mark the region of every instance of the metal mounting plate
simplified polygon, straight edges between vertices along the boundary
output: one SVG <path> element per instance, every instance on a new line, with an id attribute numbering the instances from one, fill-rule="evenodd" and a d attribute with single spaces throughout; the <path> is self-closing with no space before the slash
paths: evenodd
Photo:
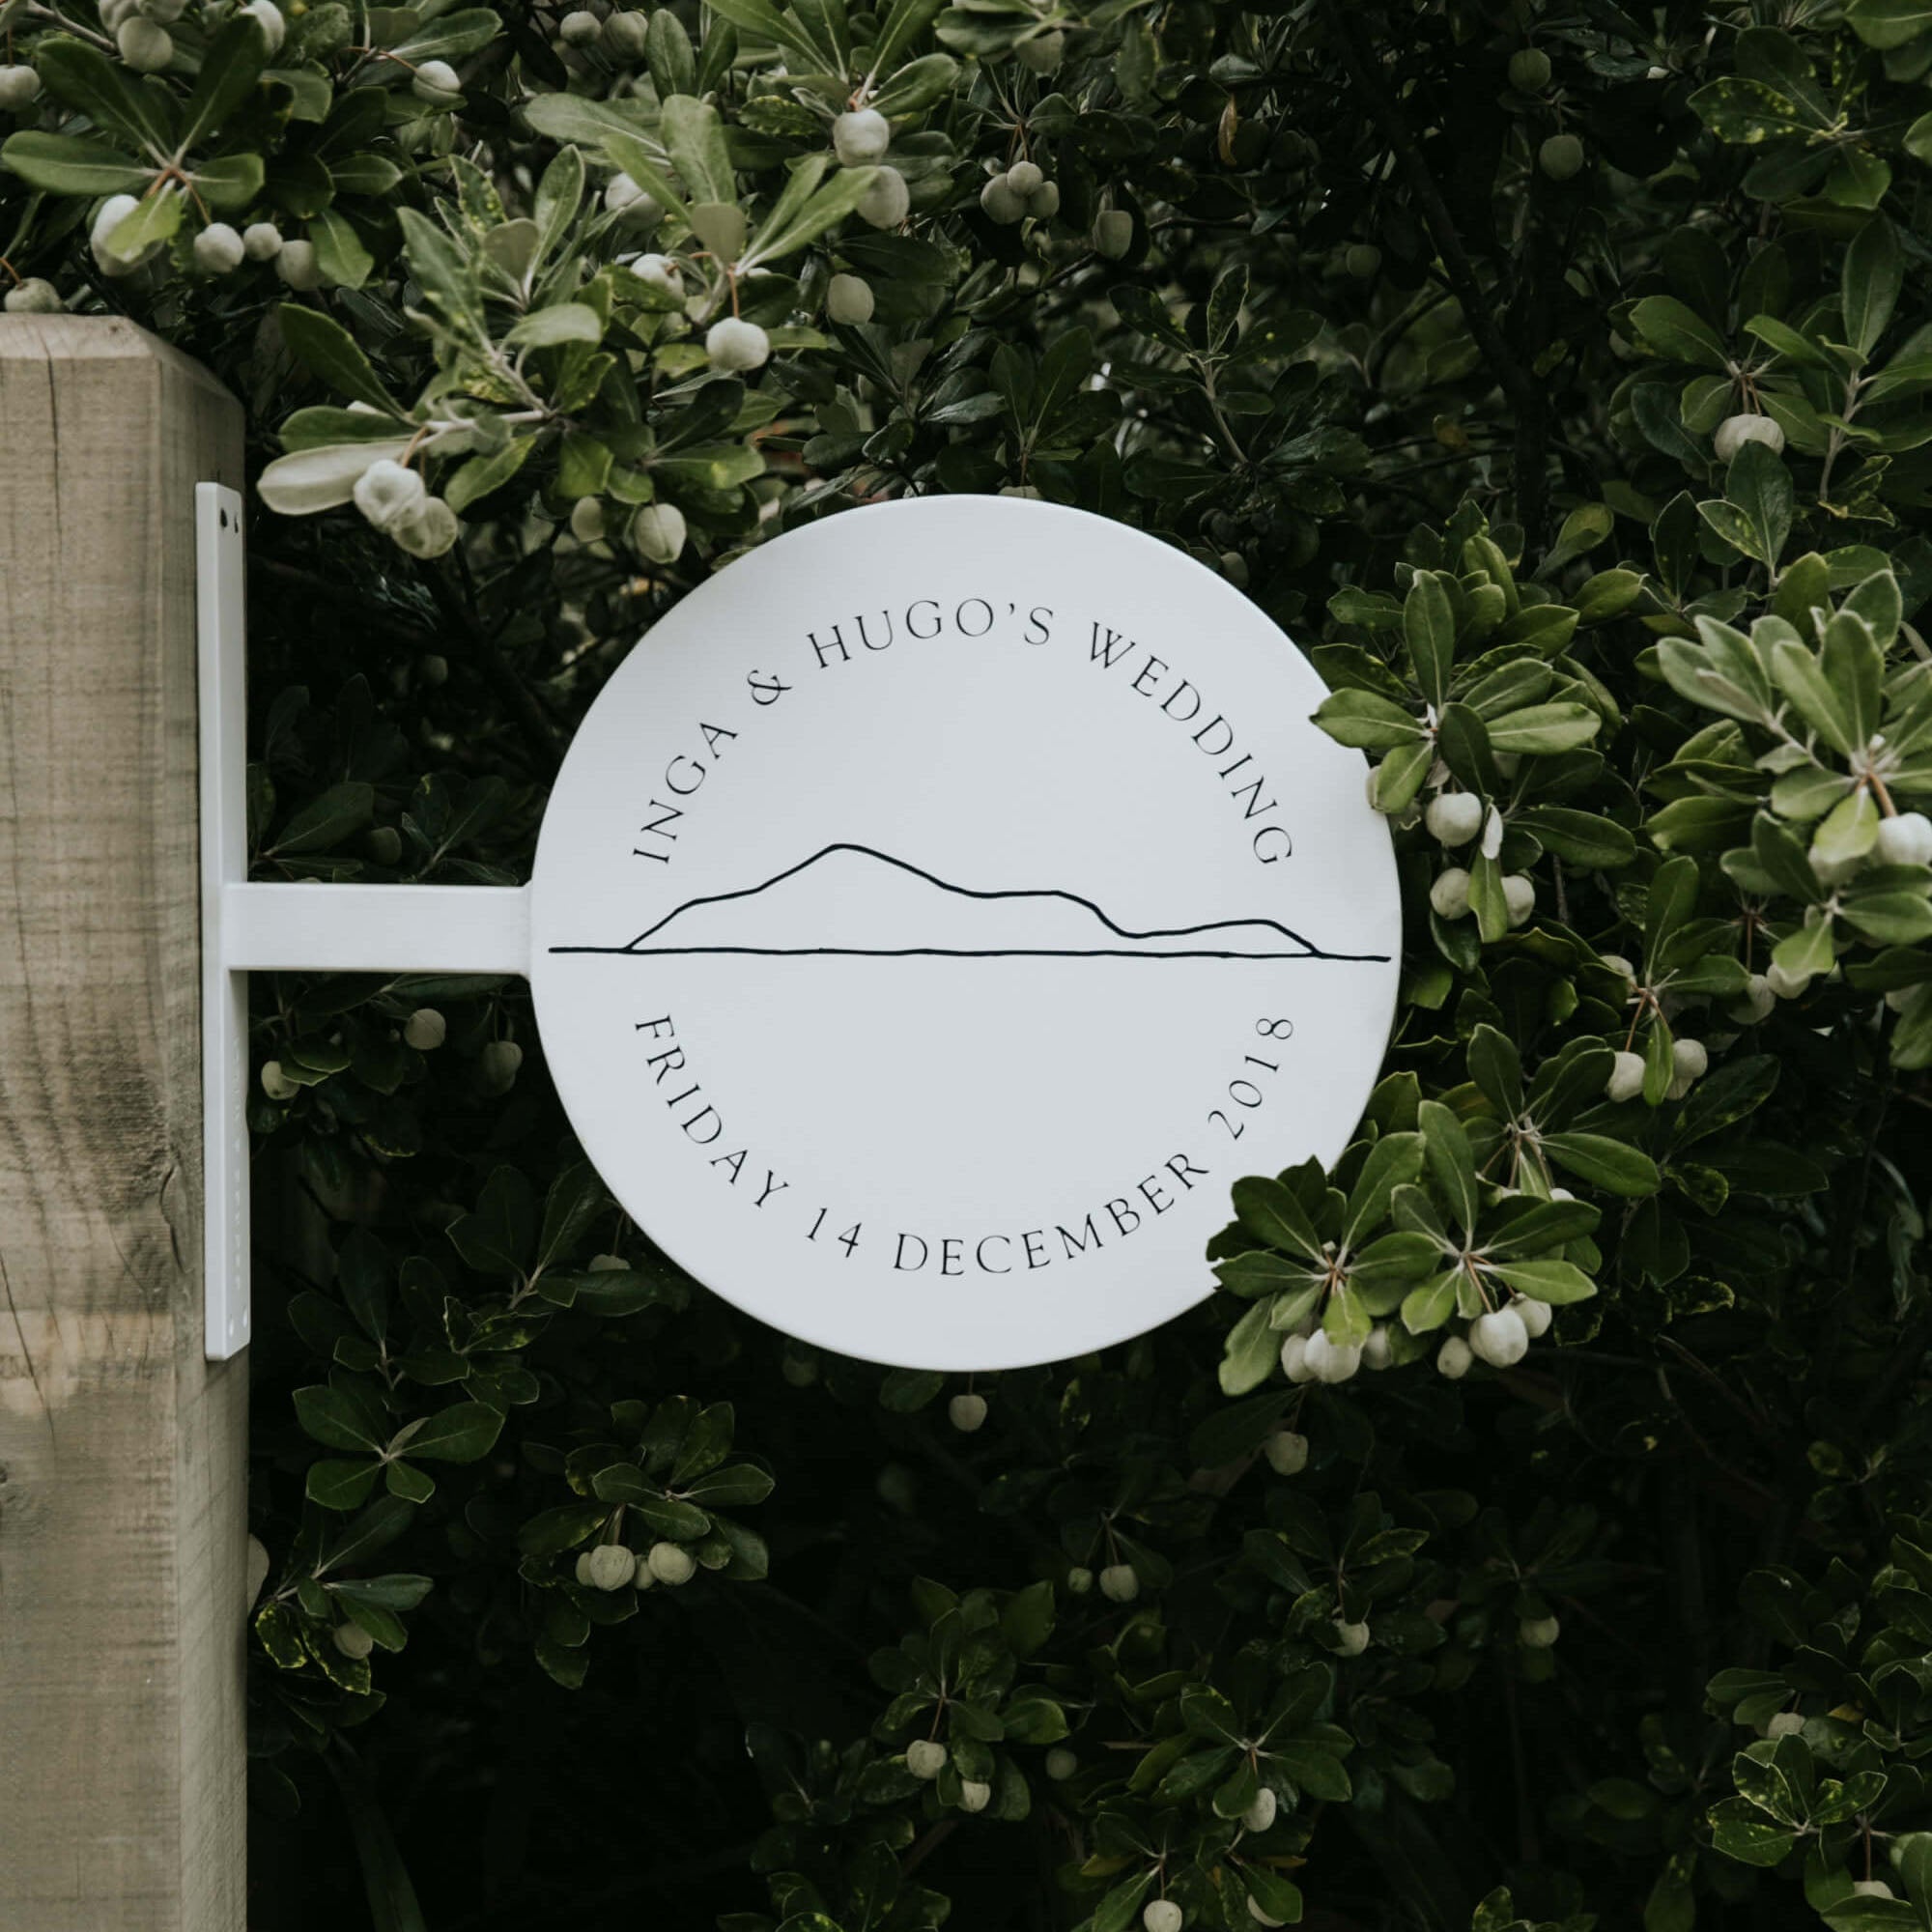
<path id="1" fill-rule="evenodd" d="M 209 1359 L 227 1360 L 248 1345 L 250 1329 L 247 991 L 244 976 L 229 971 L 224 949 L 223 890 L 246 875 L 244 554 L 240 495 L 222 485 L 202 482 L 196 489 L 198 635 L 203 1120 L 205 1351 Z"/>

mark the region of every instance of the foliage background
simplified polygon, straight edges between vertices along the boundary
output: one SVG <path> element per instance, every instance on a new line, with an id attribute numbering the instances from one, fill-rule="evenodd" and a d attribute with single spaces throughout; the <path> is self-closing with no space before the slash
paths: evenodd
<path id="1" fill-rule="evenodd" d="M 1058 0 L 734 0 L 627 13 L 195 0 L 0 0 L 0 270 L 9 305 L 127 312 L 211 364 L 247 402 L 268 483 L 253 532 L 254 848 L 261 876 L 517 881 L 571 724 L 634 639 L 691 584 L 770 531 L 900 492 L 1022 489 L 1140 525 L 1223 570 L 1314 651 L 1398 831 L 1411 947 L 1388 1079 L 1339 1176 L 1261 1177 L 1217 1250 L 1228 1291 L 1166 1331 L 1103 1356 L 983 1381 L 985 1426 L 954 1428 L 943 1380 L 811 1355 L 696 1290 L 615 1214 L 575 1157 L 520 984 L 259 977 L 255 1530 L 269 1558 L 253 1654 L 256 1922 L 486 1929 L 609 1920 L 833 1928 L 1126 1926 L 1167 1896 L 1193 1925 L 1932 1926 L 1932 1548 L 1923 1247 L 1932 875 L 1910 814 L 1932 793 L 1925 521 L 1931 15 L 1920 0 L 1734 6 Z M 1518 1292 L 1560 1312 L 1519 1363 L 1435 1374 L 1441 1342 Z M 576 1581 L 577 1543 L 599 1537 L 696 1553 L 692 1581 L 605 1591 Z M 1291 1382 L 1278 1345 L 1316 1319 L 1337 1351 L 1378 1323 L 1393 1367 Z M 349 498 L 373 462 L 401 460 L 449 506 L 379 528 Z M 832 115 L 872 101 L 891 118 L 890 181 L 833 154 Z M 1415 818 L 1435 791 L 1473 795 L 1497 835 L 1447 848 Z M 733 307 L 768 332 L 758 363 L 707 334 Z M 906 1770 L 909 1741 L 950 1746 L 937 1780 Z"/>

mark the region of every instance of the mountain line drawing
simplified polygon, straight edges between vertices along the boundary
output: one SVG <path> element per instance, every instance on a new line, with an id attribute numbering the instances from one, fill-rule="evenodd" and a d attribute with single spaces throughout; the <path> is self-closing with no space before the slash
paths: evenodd
<path id="1" fill-rule="evenodd" d="M 1061 957 L 1146 959 L 1313 959 L 1363 963 L 1386 961 L 1388 954 L 1329 952 L 1273 919 L 1253 918 L 1147 930 L 1128 928 L 1078 893 L 1057 888 L 975 889 L 952 883 L 901 859 L 860 843 L 839 840 L 754 886 L 691 898 L 623 945 L 553 945 L 552 953 L 654 956 L 677 954 L 948 958 Z M 794 943 L 770 944 L 781 933 Z"/>

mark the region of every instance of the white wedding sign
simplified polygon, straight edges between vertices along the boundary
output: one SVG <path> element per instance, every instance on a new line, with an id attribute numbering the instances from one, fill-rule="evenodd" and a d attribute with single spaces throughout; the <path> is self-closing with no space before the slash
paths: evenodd
<path id="1" fill-rule="evenodd" d="M 757 549 L 695 592 L 642 640 L 602 694 L 571 747 L 540 833 L 533 901 L 532 980 L 545 1052 L 569 1114 L 605 1180 L 665 1251 L 720 1293 L 786 1332 L 862 1358 L 932 1368 L 993 1369 L 1060 1358 L 1146 1331 L 1210 1289 L 1203 1244 L 1226 1220 L 1233 1178 L 1341 1151 L 1378 1070 L 1393 1007 L 1400 923 L 1389 832 L 1364 801 L 1364 762 L 1307 724 L 1323 688 L 1289 640 L 1233 587 L 1175 549 L 1099 517 L 1024 499 L 910 500 L 839 515 Z"/>
<path id="2" fill-rule="evenodd" d="M 1059 1359 L 1147 1331 L 1211 1290 L 1204 1244 L 1227 1219 L 1233 1179 L 1342 1151 L 1378 1071 L 1394 1008 L 1401 921 L 1389 830 L 1364 800 L 1365 762 L 1308 723 L 1324 688 L 1291 641 L 1243 596 L 1177 549 L 1102 518 L 1032 500 L 944 497 L 849 510 L 763 544 L 696 590 L 639 642 L 597 699 L 565 756 L 526 891 L 230 887 L 240 901 L 277 892 L 316 927 L 320 901 L 394 899 L 396 943 L 361 945 L 361 964 L 451 966 L 455 939 L 422 952 L 405 931 L 479 923 L 477 970 L 526 957 L 544 1052 L 574 1127 L 606 1183 L 654 1242 L 717 1293 L 787 1333 L 862 1359 L 942 1370 L 1000 1369 Z M 231 964 L 298 963 L 299 940 L 256 937 Z"/>

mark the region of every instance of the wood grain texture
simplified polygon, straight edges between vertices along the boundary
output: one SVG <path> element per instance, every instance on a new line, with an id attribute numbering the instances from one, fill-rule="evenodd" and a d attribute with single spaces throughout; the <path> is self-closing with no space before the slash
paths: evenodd
<path id="1" fill-rule="evenodd" d="M 202 1360 L 195 699 L 194 483 L 243 481 L 241 409 L 201 369 L 126 322 L 99 319 L 0 316 L 0 1932 L 226 1932 L 245 1924 L 243 1719 L 246 1357 L 212 1366 Z"/>

